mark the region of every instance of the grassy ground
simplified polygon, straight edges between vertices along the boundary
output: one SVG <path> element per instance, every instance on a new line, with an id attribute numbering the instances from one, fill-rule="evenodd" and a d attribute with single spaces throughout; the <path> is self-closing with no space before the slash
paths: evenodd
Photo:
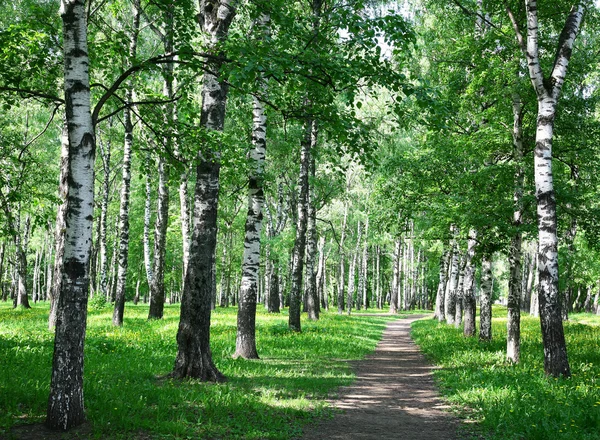
<path id="1" fill-rule="evenodd" d="M 505 363 L 506 309 L 494 308 L 493 331 L 493 342 L 483 343 L 474 338 L 467 339 L 462 336 L 462 331 L 433 320 L 420 321 L 413 324 L 412 335 L 429 358 L 443 369 L 436 370 L 436 378 L 445 396 L 462 416 L 474 422 L 478 432 L 489 439 L 526 439 L 531 440 L 564 439 L 583 440 L 600 438 L 600 327 L 570 322 L 564 324 L 572 375 L 570 379 L 555 379 L 546 377 L 543 370 L 543 351 L 541 341 L 539 319 L 522 316 L 522 342 L 521 363 L 515 366 Z M 593 318 L 590 314 L 587 318 L 577 317 L 579 321 Z"/>
<path id="2" fill-rule="evenodd" d="M 301 432 L 301 427 L 315 418 L 331 415 L 323 400 L 334 388 L 350 383 L 353 377 L 345 360 L 360 359 L 375 348 L 387 321 L 394 317 L 338 316 L 335 312 L 323 314 L 319 323 L 304 322 L 301 335 L 287 329 L 287 314 L 271 315 L 260 312 L 257 318 L 257 344 L 262 360 L 252 361 L 231 359 L 235 346 L 236 318 L 237 308 L 219 309 L 213 314 L 211 342 L 214 361 L 229 380 L 224 384 L 207 384 L 192 380 L 183 382 L 159 378 L 171 371 L 176 352 L 175 336 L 178 323 L 179 306 L 166 306 L 164 320 L 147 322 L 147 306 L 127 304 L 123 329 L 111 326 L 112 310 L 90 311 L 85 351 L 85 375 L 84 392 L 88 418 L 95 438 L 157 438 L 290 439 Z M 13 310 L 9 304 L 0 304 L 0 435 L 15 424 L 43 422 L 48 398 L 53 336 L 47 329 L 48 305 L 37 305 L 31 310 Z"/>

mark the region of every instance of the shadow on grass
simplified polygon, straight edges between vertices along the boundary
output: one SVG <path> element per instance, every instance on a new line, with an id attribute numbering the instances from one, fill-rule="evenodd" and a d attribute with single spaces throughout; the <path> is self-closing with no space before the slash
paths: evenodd
<path id="1" fill-rule="evenodd" d="M 177 330 L 179 306 L 166 306 L 164 320 L 147 321 L 147 306 L 126 305 L 125 325 L 118 329 L 111 325 L 112 310 L 89 311 L 86 342 L 84 389 L 86 408 L 93 438 L 167 438 L 288 439 L 298 435 L 303 425 L 328 413 L 323 400 L 336 388 L 349 383 L 353 376 L 346 360 L 360 359 L 373 350 L 391 317 L 350 317 L 324 313 L 320 321 L 303 323 L 302 334 L 287 330 L 287 316 L 259 313 L 257 319 L 257 339 L 261 361 L 234 360 L 236 308 L 218 309 L 213 315 L 211 334 L 213 357 L 218 367 L 229 379 L 225 384 L 207 384 L 192 380 L 178 381 L 169 379 L 158 382 L 156 378 L 171 371 L 176 353 L 175 335 Z M 0 309 L 0 439 L 13 425 L 42 422 L 45 416 L 51 365 L 53 334 L 47 330 L 47 304 L 26 313 Z"/>
<path id="2" fill-rule="evenodd" d="M 512 365 L 505 360 L 506 340 L 506 320 L 503 311 L 496 310 L 493 326 L 494 339 L 490 342 L 480 342 L 475 338 L 463 338 L 462 331 L 431 320 L 418 322 L 413 325 L 413 337 L 430 359 L 442 368 L 436 371 L 435 375 L 445 397 L 456 406 L 463 416 L 476 421 L 485 435 L 495 439 L 546 439 L 550 438 L 567 439 L 597 439 L 600 428 L 600 355 L 597 348 L 597 342 L 600 338 L 600 329 L 582 325 L 566 323 L 565 329 L 573 377 L 568 379 L 554 379 L 545 376 L 543 368 L 543 351 L 538 320 L 527 316 L 522 317 L 521 333 L 522 339 L 520 364 Z"/>

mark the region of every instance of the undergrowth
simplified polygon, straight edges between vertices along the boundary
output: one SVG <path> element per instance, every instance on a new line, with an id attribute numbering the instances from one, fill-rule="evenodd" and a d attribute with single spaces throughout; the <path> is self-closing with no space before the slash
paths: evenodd
<path id="1" fill-rule="evenodd" d="M 95 438 L 126 439 L 136 438 L 291 439 L 301 433 L 302 426 L 318 418 L 332 415 L 324 400 L 335 388 L 349 384 L 354 377 L 346 361 L 362 358 L 374 349 L 390 317 L 362 316 L 340 316 L 334 312 L 322 314 L 318 322 L 303 322 L 303 333 L 290 332 L 287 325 L 287 314 L 270 314 L 259 312 L 257 318 L 257 344 L 261 360 L 234 359 L 237 308 L 216 309 L 212 316 L 211 341 L 213 359 L 229 380 L 223 384 L 208 384 L 193 380 L 180 381 L 162 378 L 172 370 L 176 349 L 175 337 L 178 324 L 179 306 L 166 306 L 163 320 L 147 321 L 148 306 L 127 304 L 123 328 L 111 326 L 112 309 L 90 308 L 85 350 L 85 370 L 84 389 L 86 412 Z M 48 398 L 54 334 L 47 330 L 48 306 L 39 304 L 30 310 L 12 309 L 9 304 L 0 304 L 0 437 L 14 425 L 43 422 Z"/>
<path id="2" fill-rule="evenodd" d="M 416 321 L 412 327 L 412 336 L 432 362 L 442 367 L 434 373 L 443 394 L 461 415 L 473 422 L 482 435 L 491 439 L 526 439 L 530 440 L 565 439 L 580 440 L 600 438 L 600 327 L 569 322 L 565 322 L 565 332 L 572 377 L 556 379 L 546 376 L 543 369 L 543 355 L 539 319 L 524 315 L 521 322 L 521 362 L 517 366 L 505 362 L 506 340 L 506 309 L 494 307 L 493 324 L 493 340 L 487 343 L 463 337 L 462 331 L 433 320 Z"/>

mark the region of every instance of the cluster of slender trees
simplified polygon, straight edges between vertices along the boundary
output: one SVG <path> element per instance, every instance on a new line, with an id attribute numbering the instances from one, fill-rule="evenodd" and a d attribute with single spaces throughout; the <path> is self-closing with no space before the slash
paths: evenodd
<path id="1" fill-rule="evenodd" d="M 562 322 L 570 308 L 592 310 L 598 304 L 595 219 L 596 161 L 590 158 L 597 125 L 594 79 L 579 87 L 576 80 L 588 76 L 597 41 L 582 19 L 595 17 L 596 7 L 585 2 L 539 8 L 537 2 L 429 1 L 409 3 L 353 1 L 243 2 L 238 0 L 162 1 L 129 0 L 37 2 L 22 0 L 0 7 L 1 17 L 19 17 L 13 23 L 0 18 L 0 41 L 7 42 L 0 54 L 0 90 L 6 113 L 0 120 L 0 204 L 3 210 L 0 267 L 2 298 L 24 308 L 39 300 L 51 301 L 50 326 L 56 332 L 47 424 L 64 431 L 84 421 L 83 356 L 88 303 L 113 306 L 113 325 L 123 325 L 127 301 L 149 301 L 149 319 L 162 319 L 166 302 L 182 304 L 172 377 L 224 381 L 210 351 L 210 311 L 219 306 L 238 306 L 235 357 L 259 358 L 254 320 L 259 303 L 274 314 L 287 307 L 290 330 L 301 331 L 301 311 L 314 321 L 324 308 L 346 313 L 374 306 L 391 312 L 431 307 L 439 320 L 463 328 L 465 336 L 476 336 L 476 304 L 480 305 L 480 339 L 491 340 L 491 303 L 498 298 L 492 275 L 492 261 L 508 258 L 508 360 L 519 362 L 519 324 L 521 309 L 541 316 L 546 373 L 556 376 L 570 374 Z M 567 94 L 565 118 L 557 109 L 561 94 Z M 558 254 L 568 262 L 559 271 Z"/>

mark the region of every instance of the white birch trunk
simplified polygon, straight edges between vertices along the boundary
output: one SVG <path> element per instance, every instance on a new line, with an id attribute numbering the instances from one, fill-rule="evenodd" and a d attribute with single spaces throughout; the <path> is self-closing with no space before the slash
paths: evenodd
<path id="1" fill-rule="evenodd" d="M 63 23 L 65 108 L 69 147 L 69 172 L 63 274 L 60 294 L 58 300 L 53 362 L 46 424 L 53 429 L 66 430 L 83 422 L 85 418 L 83 395 L 83 352 L 86 328 L 87 304 L 89 285 L 88 271 L 92 239 L 92 228 L 94 197 L 94 170 L 95 136 L 90 107 L 89 64 L 87 49 L 86 1 L 61 0 L 61 13 Z"/>
<path id="2" fill-rule="evenodd" d="M 237 319 L 236 350 L 234 354 L 235 358 L 255 359 L 259 358 L 256 346 L 256 327 L 255 323 L 260 264 L 261 236 L 263 220 L 264 192 L 263 188 L 267 133 L 267 118 L 265 106 L 258 98 L 254 97 L 253 108 L 252 147 L 249 153 L 250 169 L 248 177 L 248 208 L 246 220 L 240 297 Z M 262 16 L 260 22 L 261 29 L 266 27 L 269 20 L 268 16 Z M 263 91 L 267 88 L 263 81 L 262 87 Z"/>
<path id="3" fill-rule="evenodd" d="M 490 341 L 492 338 L 492 291 L 493 287 L 492 268 L 492 263 L 489 255 L 484 254 L 482 258 L 481 269 L 481 283 L 480 306 L 480 326 L 479 339 L 482 341 Z"/>
<path id="4" fill-rule="evenodd" d="M 119 223 L 118 267 L 117 274 L 115 298 L 115 304 L 113 316 L 113 325 L 121 326 L 123 323 L 123 319 L 127 281 L 128 260 L 129 230 L 130 191 L 131 181 L 131 166 L 133 139 L 133 126 L 131 110 L 128 106 L 124 110 L 123 121 L 125 130 L 124 143 L 121 196 L 120 200 Z M 140 0 L 134 0 L 132 11 L 132 23 L 129 50 L 130 65 L 133 63 L 137 55 L 137 46 L 140 22 Z M 133 100 L 133 86 L 130 81 L 126 95 L 126 103 L 132 106 Z"/>
<path id="5" fill-rule="evenodd" d="M 509 13 L 529 69 L 529 75 L 538 100 L 538 108 L 535 151 L 534 158 L 538 227 L 538 285 L 541 329 L 544 348 L 544 368 L 546 373 L 555 377 L 562 376 L 571 376 L 562 321 L 558 284 L 558 250 L 555 191 L 553 186 L 552 163 L 552 141 L 557 102 L 564 82 L 575 39 L 579 32 L 585 9 L 584 2 L 576 2 L 571 9 L 561 33 L 550 77 L 546 78 L 543 73 L 539 56 L 538 27 L 538 4 L 536 0 L 526 0 L 527 26 L 526 41 L 522 36 L 518 24 L 510 11 Z"/>

